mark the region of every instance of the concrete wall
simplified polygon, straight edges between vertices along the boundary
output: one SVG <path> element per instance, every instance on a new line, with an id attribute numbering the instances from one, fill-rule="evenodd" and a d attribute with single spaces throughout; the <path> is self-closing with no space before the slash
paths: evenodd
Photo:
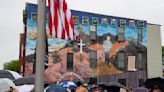
<path id="1" fill-rule="evenodd" d="M 158 25 L 148 24 L 147 27 L 148 31 L 147 29 L 148 33 L 148 44 L 147 51 L 148 49 L 147 54 L 148 59 L 147 64 L 147 65 L 148 73 L 147 71 L 148 75 L 148 78 L 161 77 L 162 77 L 162 55 L 161 42 L 160 27 L 160 25 Z"/>

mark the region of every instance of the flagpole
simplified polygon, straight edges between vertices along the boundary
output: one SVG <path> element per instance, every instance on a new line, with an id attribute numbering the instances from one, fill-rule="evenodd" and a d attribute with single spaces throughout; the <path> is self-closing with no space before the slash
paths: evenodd
<path id="1" fill-rule="evenodd" d="M 37 21 L 37 38 L 36 53 L 36 64 L 35 79 L 35 87 L 34 92 L 43 92 L 44 88 L 44 64 L 45 60 L 46 48 L 46 34 L 45 21 L 46 21 L 45 19 L 46 15 L 45 17 L 46 13 L 45 15 L 46 11 L 45 13 L 46 7 L 46 0 L 38 0 L 38 11 L 37 16 L 38 14 Z"/>

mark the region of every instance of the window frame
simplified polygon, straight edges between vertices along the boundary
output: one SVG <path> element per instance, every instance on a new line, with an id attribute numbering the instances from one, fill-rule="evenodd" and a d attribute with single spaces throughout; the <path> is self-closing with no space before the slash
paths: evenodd
<path id="1" fill-rule="evenodd" d="M 125 41 L 125 28 L 119 27 L 118 30 L 118 41 L 121 42 Z M 124 31 L 119 31 L 122 30 Z M 123 37 L 120 37 L 121 36 Z"/>
<path id="2" fill-rule="evenodd" d="M 138 42 L 142 42 L 142 29 L 138 29 Z"/>
<path id="3" fill-rule="evenodd" d="M 91 50 L 89 53 L 89 58 L 90 64 L 90 68 L 96 68 L 97 66 L 97 51 L 95 51 Z M 92 58 L 91 55 L 93 52 L 95 56 L 95 58 L 93 58 L 94 56 Z M 91 63 L 95 62 L 94 63 L 94 64 Z"/>
<path id="4" fill-rule="evenodd" d="M 97 26 L 96 25 L 90 25 L 90 34 L 89 37 L 90 37 L 90 40 L 96 40 L 97 39 Z M 94 30 L 92 30 L 92 27 L 94 27 Z M 94 35 L 92 36 L 92 34 Z M 93 37 L 94 36 L 94 37 Z"/>
<path id="5" fill-rule="evenodd" d="M 125 69 L 125 53 L 123 52 L 118 52 L 117 57 L 117 67 L 120 69 Z M 119 54 L 123 54 L 123 59 L 119 59 Z M 121 64 L 118 62 L 123 62 Z M 122 65 L 123 63 L 123 67 Z M 121 65 L 121 66 L 120 67 L 120 65 Z"/>
<path id="6" fill-rule="evenodd" d="M 142 53 L 138 53 L 137 56 L 137 68 L 139 69 L 143 69 L 143 60 Z M 141 55 L 141 60 L 139 59 L 139 55 Z"/>
<path id="7" fill-rule="evenodd" d="M 67 53 L 67 71 L 73 71 L 73 53 Z M 71 57 L 72 60 L 69 59 L 69 57 Z M 69 67 L 70 63 L 72 65 Z M 71 55 L 72 56 L 70 56 L 70 55 Z M 72 62 L 70 62 L 70 61 L 71 61 Z"/>

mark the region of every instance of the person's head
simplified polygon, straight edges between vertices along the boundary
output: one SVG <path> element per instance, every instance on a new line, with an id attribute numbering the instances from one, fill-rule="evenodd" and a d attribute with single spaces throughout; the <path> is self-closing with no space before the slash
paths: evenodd
<path id="1" fill-rule="evenodd" d="M 76 84 L 77 86 L 81 86 L 82 84 L 79 80 Z"/>
<path id="2" fill-rule="evenodd" d="M 156 85 L 152 88 L 155 90 L 161 89 Z"/>
<path id="3" fill-rule="evenodd" d="M 96 85 L 93 89 L 93 92 L 100 92 L 100 88 L 97 86 Z"/>
<path id="4" fill-rule="evenodd" d="M 106 90 L 105 88 L 104 92 L 108 92 L 107 88 Z"/>

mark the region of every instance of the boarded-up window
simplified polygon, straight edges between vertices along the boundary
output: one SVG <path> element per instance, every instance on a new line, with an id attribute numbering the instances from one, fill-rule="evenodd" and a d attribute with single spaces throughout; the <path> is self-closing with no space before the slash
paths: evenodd
<path id="1" fill-rule="evenodd" d="M 144 79 L 139 79 L 139 87 L 142 87 L 144 82 Z"/>
<path id="2" fill-rule="evenodd" d="M 96 68 L 97 64 L 97 52 L 95 51 L 90 51 L 90 67 L 92 68 Z"/>
<path id="3" fill-rule="evenodd" d="M 90 28 L 90 39 L 92 40 L 96 40 L 96 33 L 97 35 L 96 30 L 96 25 L 91 25 Z"/>
<path id="4" fill-rule="evenodd" d="M 91 30 L 90 35 L 90 39 L 92 40 L 96 40 L 96 32 L 92 32 Z"/>
<path id="5" fill-rule="evenodd" d="M 136 56 L 128 56 L 128 71 L 136 71 L 137 70 L 136 67 Z"/>
<path id="6" fill-rule="evenodd" d="M 142 57 L 142 53 L 138 53 L 137 60 L 138 64 L 138 68 L 141 69 L 143 68 L 143 62 Z"/>
<path id="7" fill-rule="evenodd" d="M 73 53 L 67 53 L 67 70 L 69 71 L 73 71 Z"/>
<path id="8" fill-rule="evenodd" d="M 118 79 L 118 82 L 123 85 L 126 86 L 126 79 Z"/>
<path id="9" fill-rule="evenodd" d="M 142 29 L 138 29 L 138 42 L 142 42 Z"/>
<path id="10" fill-rule="evenodd" d="M 125 40 L 124 36 L 125 35 L 121 33 L 119 34 L 118 35 L 118 41 L 124 41 Z"/>
<path id="11" fill-rule="evenodd" d="M 118 33 L 123 33 L 124 35 L 124 28 L 119 28 L 118 31 Z"/>
<path id="12" fill-rule="evenodd" d="M 119 28 L 118 31 L 118 41 L 125 41 L 124 30 L 124 28 Z"/>
<path id="13" fill-rule="evenodd" d="M 125 59 L 125 56 L 123 52 L 119 52 L 117 57 L 119 58 L 117 58 L 118 62 L 117 65 L 118 63 L 118 68 L 125 68 L 125 61 L 124 63 Z"/>

